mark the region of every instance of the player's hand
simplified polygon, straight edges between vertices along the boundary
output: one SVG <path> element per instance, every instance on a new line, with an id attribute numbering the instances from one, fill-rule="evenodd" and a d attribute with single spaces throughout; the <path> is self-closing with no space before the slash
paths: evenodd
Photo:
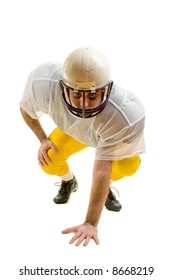
<path id="1" fill-rule="evenodd" d="M 83 224 L 69 228 L 66 229 L 62 231 L 63 234 L 74 233 L 76 234 L 72 238 L 69 243 L 72 244 L 75 242 L 76 242 L 75 245 L 78 246 L 83 242 L 83 246 L 87 246 L 91 239 L 93 239 L 97 245 L 99 244 L 98 233 L 97 228 L 94 226 L 88 223 L 85 223 Z"/>
<path id="2" fill-rule="evenodd" d="M 42 142 L 40 147 L 38 151 L 38 162 L 41 166 L 48 165 L 49 162 L 51 162 L 50 157 L 49 159 L 48 153 L 47 153 L 49 149 L 53 149 L 54 152 L 57 153 L 57 150 L 54 144 L 48 139 L 46 140 L 45 140 Z"/>

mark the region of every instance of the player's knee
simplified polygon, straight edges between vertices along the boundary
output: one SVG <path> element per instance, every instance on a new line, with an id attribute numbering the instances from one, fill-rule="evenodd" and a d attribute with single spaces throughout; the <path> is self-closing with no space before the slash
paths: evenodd
<path id="1" fill-rule="evenodd" d="M 69 171 L 69 168 L 67 163 L 63 156 L 62 156 L 60 152 L 56 153 L 51 149 L 48 152 L 48 157 L 49 155 L 50 162 L 48 162 L 48 164 L 41 167 L 43 171 L 47 173 L 47 174 L 61 176 L 65 174 Z"/>
<path id="2" fill-rule="evenodd" d="M 54 175 L 61 176 L 67 173 L 68 173 L 69 169 L 68 165 L 65 161 L 65 163 L 53 165 L 54 164 L 50 163 L 47 165 L 41 166 L 42 170 L 46 173 L 50 175 Z"/>
<path id="3" fill-rule="evenodd" d="M 123 170 L 121 170 L 125 177 L 126 176 L 130 176 L 134 174 L 138 169 L 141 161 L 139 156 L 135 156 L 130 158 L 124 159 L 121 161 L 121 169 Z"/>

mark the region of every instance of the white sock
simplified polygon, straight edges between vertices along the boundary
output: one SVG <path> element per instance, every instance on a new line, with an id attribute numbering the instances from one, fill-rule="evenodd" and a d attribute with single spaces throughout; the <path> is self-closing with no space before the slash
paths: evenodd
<path id="1" fill-rule="evenodd" d="M 60 176 L 58 176 L 62 179 L 60 180 L 67 181 L 71 181 L 69 180 L 73 179 L 73 174 L 70 170 L 67 174 Z"/>

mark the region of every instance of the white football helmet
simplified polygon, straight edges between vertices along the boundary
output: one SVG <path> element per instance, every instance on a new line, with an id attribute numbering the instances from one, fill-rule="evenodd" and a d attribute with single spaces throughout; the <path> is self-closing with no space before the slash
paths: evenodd
<path id="1" fill-rule="evenodd" d="M 62 91 L 62 95 L 66 105 L 71 112 L 75 115 L 84 118 L 88 118 L 94 116 L 103 110 L 108 100 L 111 90 L 113 82 L 110 79 L 110 67 L 109 63 L 107 59 L 100 51 L 93 48 L 79 48 L 70 53 L 66 59 L 63 66 L 62 79 L 60 83 Z M 85 94 L 94 94 L 97 90 L 102 90 L 103 94 L 100 103 L 97 107 L 91 108 L 85 108 Z M 80 94 L 81 98 L 83 99 L 82 103 L 82 107 L 76 107 L 73 105 L 69 94 L 70 90 L 76 93 Z"/>

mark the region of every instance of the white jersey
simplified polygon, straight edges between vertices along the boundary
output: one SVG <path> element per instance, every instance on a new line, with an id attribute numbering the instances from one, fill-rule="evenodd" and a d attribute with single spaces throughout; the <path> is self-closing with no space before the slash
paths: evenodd
<path id="1" fill-rule="evenodd" d="M 21 108 L 29 114 L 33 118 L 37 119 L 44 113 L 48 114 L 59 128 L 66 133 L 81 142 L 91 147 L 96 148 L 96 160 L 116 160 L 133 156 L 144 152 L 145 150 L 143 130 L 144 130 L 144 126 L 145 114 L 143 105 L 134 94 L 121 88 L 114 84 L 112 88 L 109 100 L 104 109 L 97 115 L 93 117 L 84 119 L 73 115 L 67 108 L 63 99 L 60 88 L 59 81 L 62 77 L 62 65 L 57 63 L 47 63 L 40 66 L 31 72 L 26 85 L 23 96 L 20 102 Z"/>

